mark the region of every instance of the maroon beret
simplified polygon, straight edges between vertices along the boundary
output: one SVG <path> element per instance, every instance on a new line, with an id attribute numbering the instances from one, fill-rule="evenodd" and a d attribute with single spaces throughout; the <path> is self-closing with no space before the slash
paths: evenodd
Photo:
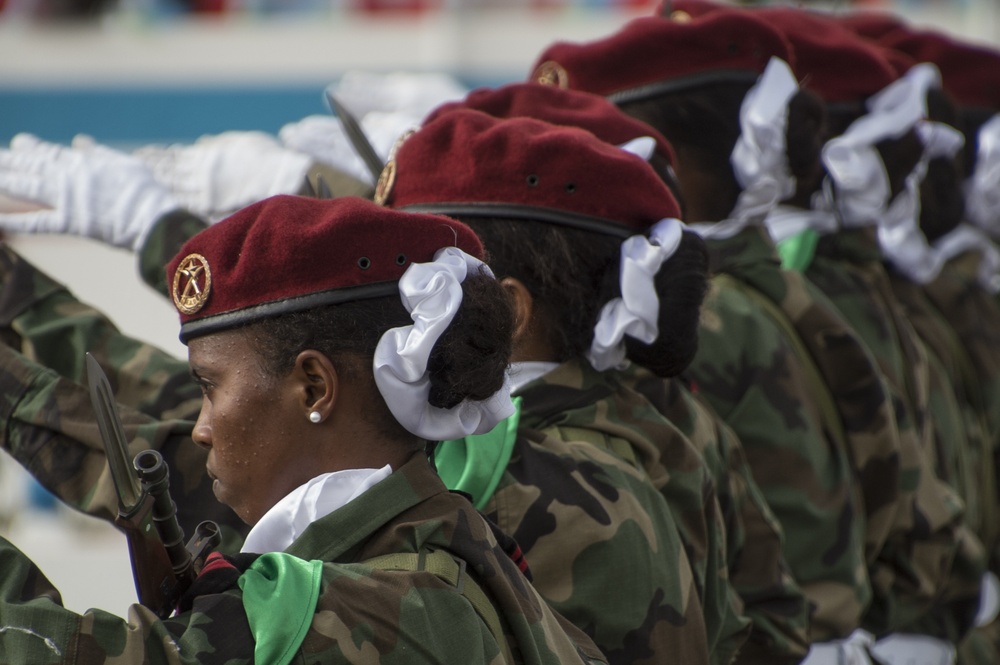
<path id="1" fill-rule="evenodd" d="M 478 237 L 464 224 L 439 216 L 410 214 L 390 210 L 363 199 L 351 197 L 324 200 L 281 194 L 248 206 L 191 238 L 167 266 L 168 280 L 172 280 L 172 297 L 181 317 L 181 341 L 284 314 L 330 304 L 398 294 L 398 280 L 411 263 L 432 261 L 437 249 L 454 245 L 481 260 L 484 251 Z"/>
<path id="2" fill-rule="evenodd" d="M 538 59 L 531 77 L 533 81 L 600 94 L 619 104 L 706 84 L 728 81 L 755 82 L 773 55 L 791 63 L 791 48 L 782 34 L 746 12 L 718 12 L 684 22 L 672 21 L 659 17 L 646 17 L 633 20 L 612 36 L 584 44 L 561 42 L 549 46 Z"/>
<path id="3" fill-rule="evenodd" d="M 932 31 L 918 31 L 902 28 L 881 37 L 879 43 L 887 48 L 903 53 L 918 62 L 931 62 L 937 66 L 942 75 L 942 86 L 960 105 L 1000 109 L 1000 52 L 992 49 L 962 42 L 940 33 Z"/>
<path id="4" fill-rule="evenodd" d="M 701 0 L 674 0 L 671 4 L 671 18 L 684 21 L 726 14 L 751 14 L 782 32 L 789 41 L 794 52 L 794 59 L 788 61 L 801 85 L 815 93 L 830 104 L 861 101 L 881 90 L 897 78 L 897 67 L 903 62 L 890 62 L 885 50 L 863 39 L 841 25 L 833 16 L 789 7 L 768 7 L 755 10 L 748 10 Z"/>
<path id="5" fill-rule="evenodd" d="M 680 216 L 679 206 L 667 186 L 643 159 L 600 140 L 585 130 L 573 127 L 562 127 L 529 118 L 499 119 L 474 110 L 460 109 L 443 115 L 425 125 L 402 143 L 380 180 L 377 197 L 396 209 L 467 217 L 521 219 L 574 227 L 624 238 L 644 229 L 664 218 Z"/>
<path id="6" fill-rule="evenodd" d="M 785 32 L 795 51 L 793 70 L 803 87 L 812 91 L 829 103 L 844 103 L 861 101 L 880 91 L 897 78 L 896 72 L 885 56 L 883 49 L 866 41 L 840 25 L 829 15 L 783 7 L 768 7 L 755 11 L 768 23 Z"/>
<path id="7" fill-rule="evenodd" d="M 906 23 L 899 17 L 891 13 L 876 11 L 857 11 L 833 15 L 842 26 L 861 37 L 868 39 L 878 39 L 885 35 L 898 29 L 906 27 Z"/>
<path id="8" fill-rule="evenodd" d="M 655 140 L 657 152 L 667 159 L 672 166 L 675 162 L 674 151 L 666 138 L 657 130 L 623 112 L 616 106 L 600 96 L 580 91 L 523 83 L 513 83 L 496 89 L 484 88 L 470 92 L 464 100 L 443 105 L 431 113 L 424 122 L 430 122 L 444 114 L 463 108 L 477 110 L 497 118 L 529 117 L 556 125 L 577 127 L 585 129 L 604 141 L 618 146 L 641 136 L 649 136 Z"/>

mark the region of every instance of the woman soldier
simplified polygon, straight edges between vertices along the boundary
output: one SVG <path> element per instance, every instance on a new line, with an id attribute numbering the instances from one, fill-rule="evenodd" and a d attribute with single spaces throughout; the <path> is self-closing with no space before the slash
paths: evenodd
<path id="1" fill-rule="evenodd" d="M 710 635 L 726 635 L 727 603 L 724 593 L 730 585 L 741 598 L 744 615 L 752 621 L 751 635 L 738 654 L 741 662 L 756 658 L 797 660 L 809 650 L 806 635 L 808 626 L 806 600 L 790 575 L 782 553 L 783 531 L 754 482 L 739 440 L 703 400 L 690 392 L 677 374 L 681 366 L 664 367 L 654 363 L 653 369 L 671 376 L 660 376 L 635 362 L 626 368 L 609 370 L 624 386 L 635 386 L 677 430 L 665 429 L 650 438 L 661 454 L 657 461 L 663 468 L 646 469 L 657 483 L 681 526 L 681 535 L 697 576 L 703 580 L 703 606 Z M 554 124 L 583 128 L 612 145 L 646 142 L 654 147 L 647 161 L 676 194 L 673 151 L 666 139 L 651 127 L 630 117 L 600 96 L 557 87 L 522 83 L 472 91 L 464 100 L 439 107 L 424 122 L 460 108 L 476 109 L 498 118 L 529 117 Z M 539 232 L 536 225 L 522 223 L 515 227 L 516 233 L 489 253 L 494 261 L 510 270 L 497 278 L 533 284 L 532 297 L 544 303 L 562 303 L 562 284 L 544 276 L 545 272 L 573 274 L 574 268 L 554 259 L 546 262 L 530 260 Z M 711 472 L 725 529 L 727 579 L 720 578 L 714 565 L 701 554 L 711 552 L 711 520 L 688 511 L 683 488 L 693 480 L 689 448 L 692 443 L 702 455 Z M 675 276 L 670 264 L 661 269 L 667 289 L 684 288 L 668 279 Z M 570 244 L 575 237 L 553 228 L 546 233 L 557 233 Z M 674 309 L 661 316 L 674 320 L 685 313 Z M 584 249 L 572 248 L 574 254 L 585 254 Z M 664 297 L 665 306 L 674 301 Z"/>
<path id="2" fill-rule="evenodd" d="M 589 632 L 613 663 L 660 662 L 674 654 L 679 659 L 727 663 L 745 638 L 746 624 L 725 585 L 721 618 L 706 637 L 703 576 L 695 574 L 691 597 L 685 589 L 693 579 L 687 557 L 670 532 L 697 533 L 694 552 L 708 562 L 713 590 L 726 561 L 707 537 L 707 529 L 717 529 L 715 502 L 704 463 L 690 444 L 673 452 L 687 460 L 666 474 L 655 439 L 672 427 L 651 405 L 604 370 L 651 349 L 670 351 L 654 356 L 672 369 L 685 366 L 696 345 L 694 333 L 705 282 L 704 252 L 699 239 L 683 230 L 676 201 L 645 160 L 576 128 L 560 127 L 526 118 L 498 119 L 476 111 L 457 109 L 441 114 L 403 141 L 383 173 L 376 196 L 391 207 L 409 210 L 432 210 L 468 221 L 482 237 L 517 313 L 511 383 L 519 408 L 486 468 L 488 481 L 472 489 L 478 505 L 521 544 L 541 594 L 566 617 Z M 658 318 L 631 319 L 619 285 L 619 268 L 628 275 L 635 293 L 647 298 L 654 275 L 675 285 Z M 466 461 L 465 450 L 484 450 L 469 442 L 443 443 L 438 469 L 447 477 L 450 455 Z M 640 538 L 634 526 L 651 518 L 655 530 Z M 671 506 L 657 490 L 670 480 Z"/>
<path id="3" fill-rule="evenodd" d="M 483 264 L 480 241 L 466 227 L 441 217 L 395 213 L 357 198 L 329 202 L 281 195 L 250 206 L 189 241 L 169 267 L 192 372 L 204 395 L 192 438 L 207 451 L 207 468 L 216 495 L 252 527 L 241 557 L 214 559 L 181 602 L 182 611 L 165 620 L 140 605 L 131 607 L 129 621 L 96 610 L 80 616 L 52 601 L 59 596 L 36 567 L 8 542 L 0 541 L 0 617 L 0 660 L 7 662 L 227 662 L 538 663 L 605 662 L 591 642 L 547 607 L 495 539 L 493 529 L 464 498 L 446 491 L 423 453 L 428 440 L 486 431 L 511 412 L 505 376 L 513 320 L 499 287 Z"/>

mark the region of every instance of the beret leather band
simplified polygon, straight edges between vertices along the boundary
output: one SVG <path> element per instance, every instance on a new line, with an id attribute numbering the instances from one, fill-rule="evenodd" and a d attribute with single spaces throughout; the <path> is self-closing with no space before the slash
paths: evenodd
<path id="1" fill-rule="evenodd" d="M 610 220 L 551 208 L 501 203 L 466 203 L 436 202 L 400 206 L 398 210 L 406 212 L 437 214 L 453 217 L 496 218 L 514 219 L 553 224 L 625 239 L 635 235 L 635 230 Z"/>
<path id="2" fill-rule="evenodd" d="M 186 344 L 191 338 L 247 325 L 286 314 L 334 304 L 399 295 L 397 280 L 328 290 L 257 305 L 234 311 L 225 312 L 212 316 L 183 323 L 180 332 L 180 341 Z"/>
<path id="3" fill-rule="evenodd" d="M 706 85 L 731 82 L 744 82 L 752 84 L 759 78 L 761 72 L 754 70 L 725 69 L 721 70 L 708 71 L 681 78 L 656 82 L 612 93 L 605 97 L 610 101 L 619 105 L 626 103 L 641 101 L 661 95 Z"/>

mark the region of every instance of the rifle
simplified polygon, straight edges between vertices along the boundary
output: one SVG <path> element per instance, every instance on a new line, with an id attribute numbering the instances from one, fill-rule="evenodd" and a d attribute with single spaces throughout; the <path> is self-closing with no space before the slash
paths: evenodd
<path id="1" fill-rule="evenodd" d="M 131 466 L 124 431 L 110 384 L 101 367 L 91 354 L 87 352 L 86 359 L 89 388 L 118 500 L 118 513 L 115 523 L 125 534 L 128 543 L 138 601 L 162 618 L 169 617 L 181 596 L 197 577 L 209 552 L 219 544 L 221 538 L 218 525 L 211 521 L 203 521 L 197 527 L 191 540 L 185 545 L 183 532 L 176 518 L 176 506 L 169 494 L 169 469 L 158 450 L 145 450 L 136 455 Z"/>

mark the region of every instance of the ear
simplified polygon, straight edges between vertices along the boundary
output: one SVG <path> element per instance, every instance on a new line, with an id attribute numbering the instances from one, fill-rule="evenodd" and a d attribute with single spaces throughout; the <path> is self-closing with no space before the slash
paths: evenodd
<path id="1" fill-rule="evenodd" d="M 503 277 L 499 283 L 503 288 L 511 304 L 514 316 L 513 344 L 517 346 L 525 342 L 529 336 L 534 309 L 534 301 L 531 294 L 522 281 L 512 277 Z"/>
<path id="2" fill-rule="evenodd" d="M 336 367 L 326 355 L 318 351 L 309 349 L 301 352 L 296 359 L 292 375 L 297 384 L 297 391 L 304 417 L 308 418 L 310 413 L 316 410 L 320 415 L 320 423 L 328 420 L 338 402 L 340 379 Z"/>

